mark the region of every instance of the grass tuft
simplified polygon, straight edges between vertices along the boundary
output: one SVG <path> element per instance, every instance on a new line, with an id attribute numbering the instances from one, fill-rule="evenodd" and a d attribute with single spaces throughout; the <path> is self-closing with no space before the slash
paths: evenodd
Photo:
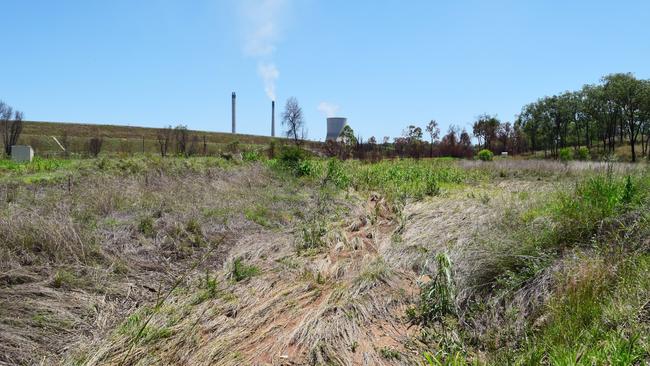
<path id="1" fill-rule="evenodd" d="M 261 270 L 257 267 L 253 265 L 247 265 L 241 257 L 237 257 L 232 263 L 229 270 L 228 276 L 235 282 L 240 282 L 248 279 L 258 275 L 261 273 Z"/>

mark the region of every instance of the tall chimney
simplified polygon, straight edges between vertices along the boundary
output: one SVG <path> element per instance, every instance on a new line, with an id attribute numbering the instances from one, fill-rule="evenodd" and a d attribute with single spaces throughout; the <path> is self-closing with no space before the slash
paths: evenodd
<path id="1" fill-rule="evenodd" d="M 232 133 L 235 134 L 236 132 L 236 93 L 234 92 L 232 92 Z"/>
<path id="2" fill-rule="evenodd" d="M 274 137 L 275 137 L 275 101 L 273 100 L 271 105 L 272 109 L 271 124 L 271 136 Z"/>

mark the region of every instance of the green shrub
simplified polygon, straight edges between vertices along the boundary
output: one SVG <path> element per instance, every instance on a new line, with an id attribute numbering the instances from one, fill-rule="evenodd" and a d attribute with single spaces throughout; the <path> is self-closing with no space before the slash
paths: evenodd
<path id="1" fill-rule="evenodd" d="M 590 158 L 590 152 L 588 148 L 584 146 L 581 146 L 575 153 L 575 158 L 579 160 L 589 160 Z"/>
<path id="2" fill-rule="evenodd" d="M 398 360 L 401 358 L 401 354 L 398 351 L 388 347 L 382 347 L 379 351 L 380 355 L 385 359 L 390 360 Z"/>
<path id="3" fill-rule="evenodd" d="M 197 219 L 193 218 L 190 218 L 186 224 L 185 230 L 189 233 L 196 235 L 202 235 L 201 225 L 200 224 Z"/>
<path id="4" fill-rule="evenodd" d="M 631 176 L 628 175 L 626 178 L 622 196 L 620 201 L 624 204 L 631 204 L 636 193 L 636 188 L 632 182 Z"/>
<path id="5" fill-rule="evenodd" d="M 79 280 L 74 273 L 66 270 L 58 270 L 55 274 L 54 278 L 52 282 L 52 286 L 56 288 L 64 288 L 69 289 L 78 285 L 80 281 Z"/>
<path id="6" fill-rule="evenodd" d="M 172 335 L 172 331 L 166 327 L 157 327 L 147 324 L 150 316 L 156 310 L 145 306 L 132 314 L 117 328 L 117 333 L 129 337 L 131 342 L 135 344 L 148 344 L 153 343 L 161 339 L 167 338 Z"/>
<path id="7" fill-rule="evenodd" d="M 306 151 L 296 146 L 286 146 L 281 149 L 279 157 L 279 161 L 283 167 L 291 171 L 297 176 L 304 176 L 310 174 L 311 172 L 310 168 L 313 167 L 308 163 L 304 163 L 310 158 L 310 154 Z"/>
<path id="8" fill-rule="evenodd" d="M 262 156 L 261 155 L 258 151 L 252 150 L 250 151 L 246 151 L 242 153 L 242 157 L 244 161 L 257 161 L 261 160 Z"/>
<path id="9" fill-rule="evenodd" d="M 279 160 L 285 164 L 289 166 L 296 166 L 299 162 L 308 158 L 308 153 L 304 150 L 299 147 L 295 146 L 283 146 L 280 151 Z"/>
<path id="10" fill-rule="evenodd" d="M 255 206 L 251 208 L 247 208 L 244 213 L 245 217 L 249 220 L 254 222 L 262 226 L 269 228 L 273 226 L 272 222 L 270 221 L 271 211 L 267 207 L 260 204 Z"/>
<path id="11" fill-rule="evenodd" d="M 332 182 L 337 188 L 342 189 L 347 189 L 351 182 L 351 177 L 347 174 L 341 161 L 335 158 L 333 158 L 328 161 L 327 166 L 327 171 L 325 181 Z"/>
<path id="12" fill-rule="evenodd" d="M 192 305 L 197 305 L 209 299 L 215 298 L 219 294 L 218 285 L 218 281 L 216 277 L 211 277 L 208 270 L 206 270 L 205 276 L 204 280 L 201 280 L 199 287 L 201 290 L 192 301 Z"/>
<path id="13" fill-rule="evenodd" d="M 447 316 L 456 314 L 455 303 L 455 294 L 454 285 L 451 272 L 451 262 L 448 256 L 443 253 L 436 255 L 437 269 L 437 273 L 431 281 L 423 285 L 421 289 L 420 302 L 416 309 L 411 309 L 406 313 L 412 322 L 423 325 L 430 325 L 436 322 L 441 322 Z"/>
<path id="14" fill-rule="evenodd" d="M 479 151 L 477 156 L 478 156 L 479 159 L 483 161 L 489 161 L 493 160 L 493 152 L 487 149 L 482 149 L 484 150 Z"/>
<path id="15" fill-rule="evenodd" d="M 302 234 L 302 240 L 297 246 L 298 251 L 301 251 L 317 249 L 325 246 L 326 244 L 323 238 L 326 233 L 326 227 L 323 221 L 324 220 L 320 220 L 316 217 L 312 217 L 303 224 L 301 228 Z"/>
<path id="16" fill-rule="evenodd" d="M 318 175 L 319 171 L 319 164 L 314 160 L 301 160 L 297 165 L 294 170 L 294 175 L 299 176 L 312 177 Z"/>
<path id="17" fill-rule="evenodd" d="M 260 269 L 253 265 L 249 265 L 245 264 L 242 258 L 239 257 L 234 260 L 230 269 L 230 276 L 233 281 L 238 282 L 242 281 L 255 276 L 260 273 Z"/>
<path id="18" fill-rule="evenodd" d="M 456 351 L 449 354 L 442 352 L 442 354 L 433 354 L 426 352 L 424 353 L 424 357 L 427 362 L 426 365 L 429 366 L 464 366 L 477 365 L 479 362 L 469 362 L 463 354 L 464 353 Z M 537 363 L 531 363 L 532 365 Z"/>
<path id="19" fill-rule="evenodd" d="M 140 221 L 138 227 L 140 232 L 144 235 L 148 237 L 149 237 L 153 236 L 154 232 L 154 222 L 152 218 L 147 216 L 148 217 L 143 217 Z"/>
<path id="20" fill-rule="evenodd" d="M 572 153 L 570 148 L 566 147 L 559 150 L 559 159 L 564 162 L 571 160 Z"/>
<path id="21" fill-rule="evenodd" d="M 434 174 L 431 173 L 426 176 L 425 181 L 425 185 L 424 194 L 428 196 L 435 196 L 439 194 L 440 192 L 440 188 L 436 178 Z"/>

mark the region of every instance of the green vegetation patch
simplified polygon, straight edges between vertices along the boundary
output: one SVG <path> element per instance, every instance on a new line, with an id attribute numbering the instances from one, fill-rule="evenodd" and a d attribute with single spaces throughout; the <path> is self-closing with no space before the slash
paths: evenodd
<path id="1" fill-rule="evenodd" d="M 492 161 L 494 156 L 493 152 L 487 149 L 482 149 L 484 150 L 479 151 L 477 155 L 478 158 L 483 161 Z"/>
<path id="2" fill-rule="evenodd" d="M 145 306 L 132 314 L 120 325 L 117 331 L 119 335 L 126 336 L 135 344 L 149 344 L 171 336 L 173 332 L 167 327 L 159 327 L 152 324 L 148 321 L 155 309 Z"/>
<path id="3" fill-rule="evenodd" d="M 562 280 L 560 292 L 549 305 L 548 323 L 529 337 L 516 356 L 501 355 L 505 358 L 514 358 L 516 364 L 542 364 L 544 360 L 554 365 L 630 365 L 641 364 L 650 357 L 650 325 L 638 321 L 647 303 L 647 292 L 650 287 L 650 256 L 644 255 L 637 258 L 631 258 L 622 262 L 614 272 L 609 268 L 610 264 L 602 260 L 591 260 L 584 258 L 575 262 L 576 271 Z"/>
<path id="4" fill-rule="evenodd" d="M 229 269 L 229 277 L 235 282 L 240 282 L 253 277 L 261 273 L 261 271 L 259 267 L 253 265 L 249 265 L 244 262 L 243 258 L 237 257 L 232 263 Z"/>

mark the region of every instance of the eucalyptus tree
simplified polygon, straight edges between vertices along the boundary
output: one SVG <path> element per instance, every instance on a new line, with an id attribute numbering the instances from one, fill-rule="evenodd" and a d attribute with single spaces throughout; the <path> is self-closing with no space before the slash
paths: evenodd
<path id="1" fill-rule="evenodd" d="M 479 116 L 473 125 L 473 129 L 472 131 L 474 136 L 478 138 L 479 146 L 482 142 L 485 149 L 491 149 L 494 141 L 497 137 L 497 133 L 500 125 L 500 121 L 496 116 L 492 116 L 487 114 L 484 114 Z"/>
<path id="2" fill-rule="evenodd" d="M 403 131 L 402 135 L 411 143 L 417 142 L 421 141 L 423 136 L 423 132 L 421 128 L 414 125 L 410 125 Z"/>
<path id="3" fill-rule="evenodd" d="M 642 80 L 643 85 L 642 98 L 642 102 L 640 114 L 640 120 L 641 124 L 640 128 L 641 146 L 641 154 L 645 156 L 650 156 L 647 151 L 649 150 L 648 146 L 650 142 L 650 80 Z"/>
<path id="4" fill-rule="evenodd" d="M 538 136 L 540 128 L 540 121 L 537 103 L 531 103 L 526 105 L 522 109 L 522 111 L 519 115 L 517 120 L 519 124 L 528 137 L 530 141 L 531 150 L 535 151 L 539 149 Z"/>
<path id="5" fill-rule="evenodd" d="M 349 125 L 345 125 L 336 141 L 339 145 L 340 149 L 339 150 L 339 157 L 342 159 L 347 159 L 351 154 L 354 147 L 358 144 L 359 140 L 355 137 L 355 133 L 353 129 Z"/>
<path id="6" fill-rule="evenodd" d="M 501 143 L 501 147 L 503 151 L 509 151 L 508 149 L 512 138 L 513 132 L 512 125 L 510 122 L 506 122 L 499 125 L 497 132 L 497 140 Z"/>
<path id="7" fill-rule="evenodd" d="M 440 133 L 440 129 L 438 125 L 437 121 L 432 119 L 427 125 L 425 128 L 426 132 L 429 134 L 430 138 L 430 152 L 431 158 L 433 155 L 433 148 L 434 142 L 435 142 L 439 139 Z"/>
<path id="8" fill-rule="evenodd" d="M 620 111 L 621 119 L 621 136 L 626 133 L 629 139 L 632 157 L 632 161 L 636 162 L 636 153 L 635 146 L 642 124 L 642 110 L 646 96 L 645 86 L 647 83 L 637 79 L 631 73 L 619 73 L 605 76 L 603 79 L 605 91 L 607 96 Z"/>

